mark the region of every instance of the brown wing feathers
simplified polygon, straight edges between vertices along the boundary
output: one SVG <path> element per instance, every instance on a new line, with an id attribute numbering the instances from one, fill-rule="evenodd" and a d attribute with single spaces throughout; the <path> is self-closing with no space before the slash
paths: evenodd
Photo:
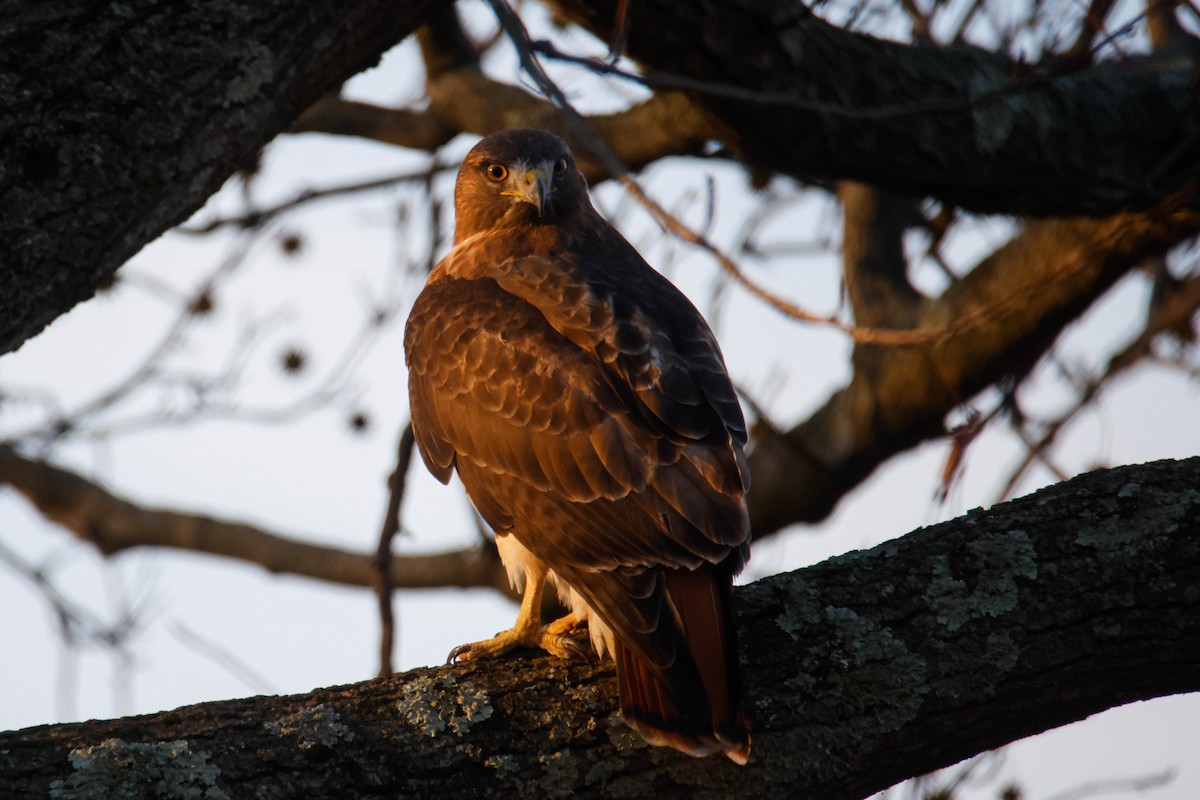
<path id="1" fill-rule="evenodd" d="M 414 430 L 426 466 L 444 482 L 456 467 L 479 512 L 499 531 L 508 531 L 578 593 L 615 633 L 622 710 L 628 720 L 647 740 L 698 755 L 721 751 L 744 764 L 750 738 L 740 709 L 740 675 L 731 600 L 731 580 L 748 556 L 749 532 L 744 497 L 749 482 L 741 449 L 746 440 L 744 422 L 717 344 L 702 318 L 672 285 L 648 267 L 632 247 L 591 208 L 583 179 L 573 167 L 558 175 L 544 216 L 488 184 L 482 167 L 499 162 L 512 168 L 572 158 L 560 140 L 542 132 L 512 131 L 487 137 L 465 159 L 456 192 L 456 247 L 437 267 L 411 313 L 405 339 Z"/>

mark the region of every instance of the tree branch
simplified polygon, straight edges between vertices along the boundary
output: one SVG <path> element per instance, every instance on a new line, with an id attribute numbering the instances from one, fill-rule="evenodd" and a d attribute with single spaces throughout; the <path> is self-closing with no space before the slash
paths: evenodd
<path id="1" fill-rule="evenodd" d="M 749 496 L 752 527 L 758 539 L 797 521 L 814 522 L 824 518 L 842 498 L 891 456 L 944 433 L 943 421 L 947 413 L 1005 375 L 1019 374 L 1030 368 L 1064 328 L 1134 265 L 1200 230 L 1200 213 L 1164 207 L 1150 212 L 1121 214 L 1110 218 L 1034 221 L 939 296 L 924 302 L 913 327 L 940 329 L 947 333 L 929 347 L 881 347 L 861 344 L 856 351 L 853 379 L 807 419 L 782 435 L 758 440 L 748 458 L 755 485 Z"/>
<path id="2" fill-rule="evenodd" d="M 1192 101 L 1196 63 L 1183 55 L 1107 60 L 1078 71 L 1062 70 L 1056 62 L 1032 66 L 974 47 L 934 48 L 901 44 L 835 28 L 791 0 L 751 3 L 710 0 L 684 5 L 664 0 L 649 0 L 630 5 L 627 52 L 643 66 L 647 85 L 684 92 L 736 134 L 728 143 L 743 161 L 760 174 L 782 173 L 802 179 L 852 179 L 910 195 L 931 196 L 969 210 L 1020 215 L 1110 214 L 1129 208 L 1146 208 L 1177 191 L 1200 170 L 1200 105 Z M 550 0 L 556 11 L 607 42 L 618 1 Z"/>
<path id="3" fill-rule="evenodd" d="M 290 133 L 319 132 L 359 136 L 412 148 L 434 150 L 461 131 L 483 135 L 515 126 L 545 129 L 563 137 L 575 148 L 579 167 L 591 184 L 613 177 L 610 170 L 589 155 L 555 105 L 520 88 L 485 76 L 461 28 L 452 4 L 437 10 L 419 34 L 427 71 L 426 90 L 430 106 L 424 111 L 385 108 L 326 95 L 289 128 Z M 662 92 L 619 112 L 591 116 L 587 120 L 596 134 L 604 140 L 631 169 L 638 170 L 664 157 L 699 153 L 708 141 L 722 137 L 725 132 L 704 109 L 679 92 Z"/>
<path id="4" fill-rule="evenodd" d="M 846 181 L 838 184 L 837 195 L 843 210 L 842 260 L 846 291 L 856 326 L 904 329 L 913 327 L 922 298 L 907 279 L 908 264 L 903 247 L 903 233 L 920 221 L 918 204 L 910 198 L 902 198 L 860 183 Z"/>
<path id="5" fill-rule="evenodd" d="M 1043 458 L 1069 423 L 1099 398 L 1103 390 L 1111 385 L 1118 375 L 1134 366 L 1151 354 L 1154 341 L 1163 333 L 1181 330 L 1191 332 L 1193 321 L 1200 309 L 1200 275 L 1194 275 L 1182 281 L 1163 298 L 1161 307 L 1154 309 L 1143 330 L 1122 349 L 1110 357 L 1104 369 L 1100 373 L 1077 388 L 1078 396 L 1071 406 L 1055 418 L 1043 424 L 1041 434 L 1035 441 L 1026 441 L 1027 453 L 1014 468 L 998 497 L 1003 498 L 1010 496 L 1019 481 L 1036 459 Z"/>
<path id="6" fill-rule="evenodd" d="M 373 104 L 345 99 L 333 94 L 327 94 L 303 112 L 287 129 L 287 133 L 296 134 L 310 132 L 359 137 L 407 148 L 433 152 L 461 132 L 433 112 L 382 107 Z"/>
<path id="7" fill-rule="evenodd" d="M 407 485 L 407 476 L 414 452 L 415 438 L 411 422 L 405 422 L 397 447 L 396 465 L 388 480 L 389 493 L 376 551 L 371 566 L 373 588 L 375 592 L 381 620 L 379 676 L 388 675 L 394 671 L 392 653 L 394 646 L 394 618 L 392 602 L 394 589 L 392 544 L 394 538 L 400 531 L 400 515 Z"/>
<path id="8" fill-rule="evenodd" d="M 755 745 L 751 763 L 742 769 L 717 758 L 697 760 L 641 743 L 618 719 L 611 668 L 520 656 L 488 663 L 447 666 L 294 696 L 210 703 L 144 717 L 44 727 L 0 734 L 0 795 L 43 796 L 51 785 L 146 785 L 146 765 L 218 796 L 313 797 L 336 787 L 339 797 L 517 796 L 794 797 L 851 800 L 996 746 L 1125 703 L 1200 688 L 1200 458 L 1088 474 L 986 512 L 980 511 L 882 545 L 738 589 L 739 620 Z"/>
<path id="9" fill-rule="evenodd" d="M 152 239 L 196 210 L 225 180 L 324 91 L 374 63 L 382 52 L 413 30 L 434 4 L 425 0 L 391 3 L 363 0 L 315 4 L 268 0 L 255 4 L 195 3 L 185 6 L 138 1 L 119 5 L 70 0 L 59 3 L 9 3 L 0 35 L 0 88 L 6 108 L 0 123 L 0 276 L 0 353 L 10 351 L 52 319 L 93 293 L 113 271 Z"/>
<path id="10" fill-rule="evenodd" d="M 23 456 L 9 446 L 0 444 L 0 485 L 9 485 L 26 497 L 44 516 L 108 555 L 139 547 L 160 547 L 216 555 L 257 564 L 270 572 L 293 574 L 345 585 L 368 587 L 372 586 L 372 563 L 377 556 L 303 542 L 271 533 L 254 526 L 185 513 L 141 507 L 68 470 Z M 511 596 L 508 578 L 493 548 L 471 548 L 426 555 L 394 556 L 390 565 L 393 588 L 490 587 Z"/>

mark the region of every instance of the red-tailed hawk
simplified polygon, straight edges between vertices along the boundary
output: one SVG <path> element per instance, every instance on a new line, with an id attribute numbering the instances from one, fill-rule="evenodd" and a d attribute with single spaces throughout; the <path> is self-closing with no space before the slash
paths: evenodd
<path id="1" fill-rule="evenodd" d="M 525 587 L 521 610 L 513 629 L 454 650 L 450 660 L 496 655 L 516 646 L 539 647 L 565 657 L 578 647 L 570 633 L 586 621 L 596 651 L 615 657 L 623 716 L 647 741 L 699 756 L 721 751 L 740 764 L 747 760 L 751 739 L 740 706 L 740 672 L 730 584 L 749 556 L 744 420 L 715 338 L 696 308 L 592 208 L 585 182 L 563 140 L 540 130 L 509 130 L 487 136 L 468 153 L 457 178 L 455 246 L 433 271 L 411 312 L 405 335 L 413 430 L 427 468 L 445 484 L 456 469 L 474 505 L 495 531 L 497 546 L 512 580 Z M 544 627 L 539 609 L 544 581 L 554 582 L 573 614 Z"/>

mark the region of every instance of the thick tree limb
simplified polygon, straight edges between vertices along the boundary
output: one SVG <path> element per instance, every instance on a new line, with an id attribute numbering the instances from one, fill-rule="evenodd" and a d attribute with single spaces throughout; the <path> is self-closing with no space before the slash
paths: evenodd
<path id="1" fill-rule="evenodd" d="M 555 106 L 521 88 L 500 82 L 470 69 L 445 73 L 427 84 L 431 105 L 425 112 L 389 108 L 327 96 L 307 111 L 289 129 L 290 133 L 318 132 L 356 136 L 412 148 L 434 150 L 462 131 L 483 135 L 510 127 L 531 127 L 551 131 L 569 140 L 575 140 Z M 697 154 L 705 143 L 717 137 L 720 128 L 703 109 L 681 93 L 660 93 L 623 111 L 589 117 L 589 123 L 631 169 L 638 170 L 664 157 Z M 579 150 L 579 168 L 591 183 L 612 177 L 603 166 Z"/>
<path id="2" fill-rule="evenodd" d="M 61 797 L 76 784 L 148 788 L 146 765 L 218 797 L 664 796 L 858 799 L 905 778 L 1125 702 L 1200 690 L 1200 458 L 1088 474 L 1024 498 L 800 571 L 764 580 L 736 592 L 755 744 L 750 765 L 741 769 L 721 759 L 696 760 L 643 744 L 618 721 L 611 668 L 521 657 L 433 669 L 295 696 L 210 703 L 145 717 L 44 727 L 0 734 L 0 795 L 44 798 L 58 780 Z"/>
<path id="3" fill-rule="evenodd" d="M 37 507 L 43 515 L 108 555 L 139 547 L 158 547 L 217 555 L 259 565 L 270 572 L 292 574 L 340 584 L 371 587 L 374 555 L 314 544 L 275 534 L 251 525 L 174 511 L 146 508 L 116 496 L 98 484 L 68 470 L 23 456 L 7 445 L 0 445 L 0 486 L 9 485 Z M 390 569 L 393 588 L 491 587 L 510 595 L 509 581 L 493 548 L 471 548 L 431 554 L 393 556 Z"/>
<path id="4" fill-rule="evenodd" d="M 908 265 L 903 246 L 903 234 L 920 220 L 918 204 L 910 198 L 896 196 L 860 183 L 845 181 L 837 186 L 837 196 L 843 211 L 842 255 L 844 283 L 855 325 L 882 328 L 906 329 L 914 327 L 922 298 L 907 279 Z"/>
<path id="5" fill-rule="evenodd" d="M 287 129 L 288 133 L 314 132 L 359 137 L 407 148 L 434 151 L 452 139 L 461 131 L 432 112 L 382 107 L 373 104 L 345 99 L 333 94 L 327 94 L 303 112 Z"/>
<path id="6" fill-rule="evenodd" d="M 421 0 L 385 4 L 377 0 L 301 3 L 270 0 L 251 4 L 149 2 L 99 3 L 71 0 L 51 4 L 32 2 L 6 4 L 0 32 L 0 274 L 0 354 L 13 349 L 62 312 L 91 295 L 113 271 L 148 242 L 192 213 L 238 168 L 326 90 L 374 63 L 380 54 L 419 25 L 433 3 Z"/>
<path id="7" fill-rule="evenodd" d="M 888 458 L 930 438 L 942 435 L 945 415 L 999 378 L 1029 370 L 1066 326 L 1134 265 L 1200 230 L 1200 212 L 1165 208 L 1143 213 L 1126 213 L 1109 218 L 1032 221 L 1008 244 L 993 253 L 938 297 L 925 301 L 916 312 L 914 327 L 939 328 L 947 334 L 933 347 L 887 348 L 868 345 L 855 348 L 853 379 L 807 419 L 781 436 L 759 439 L 749 457 L 754 486 L 749 498 L 753 531 L 760 538 L 795 522 L 822 520 L 839 501 Z"/>
<path id="8" fill-rule="evenodd" d="M 627 52 L 647 69 L 651 85 L 684 91 L 737 134 L 730 143 L 756 171 L 807 178 L 850 179 L 917 196 L 932 196 L 969 210 L 1020 215 L 1110 214 L 1130 208 L 1145 208 L 1180 190 L 1200 172 L 1200 105 L 1193 102 L 1195 62 L 1185 54 L 1107 61 L 1076 71 L 1060 71 L 1054 63 L 1038 68 L 972 47 L 936 48 L 905 45 L 834 28 L 794 1 L 707 0 L 682 5 L 668 0 L 629 4 Z M 550 0 L 557 11 L 609 42 L 619 1 Z"/>

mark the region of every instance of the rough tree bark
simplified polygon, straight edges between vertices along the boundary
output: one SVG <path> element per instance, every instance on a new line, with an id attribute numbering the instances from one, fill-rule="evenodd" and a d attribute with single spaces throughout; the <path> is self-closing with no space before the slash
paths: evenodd
<path id="1" fill-rule="evenodd" d="M 275 0 L 245 4 L 214 2 L 160 3 L 147 0 L 114 3 L 70 2 L 6 2 L 0 22 L 0 287 L 0 354 L 13 349 L 56 317 L 87 297 L 145 244 L 195 211 L 238 168 L 250 165 L 256 152 L 326 90 L 373 64 L 382 52 L 416 28 L 433 3 L 422 0 L 392 3 L 375 0 L 346 0 L 297 3 Z"/>
<path id="2" fill-rule="evenodd" d="M 1200 689 L 1200 457 L 1088 474 L 1016 501 L 917 532 L 889 543 L 737 590 L 754 746 L 751 764 L 741 769 L 721 759 L 694 760 L 643 744 L 619 722 L 610 667 L 514 656 L 491 664 L 442 667 L 301 695 L 209 703 L 145 717 L 42 727 L 0 734 L 0 796 L 16 798 L 105 798 L 128 786 L 131 797 L 187 796 L 300 798 L 530 796 L 859 798 L 908 777 L 1126 702 Z"/>
<path id="3" fill-rule="evenodd" d="M 707 0 L 687 4 L 658 0 L 626 4 L 616 0 L 550 0 L 563 16 L 609 42 L 621 8 L 627 11 L 627 52 L 649 71 L 652 82 L 684 89 L 738 135 L 730 144 L 752 168 L 804 178 L 853 179 L 916 196 L 932 196 L 974 211 L 1027 215 L 1107 214 L 1148 206 L 1193 183 L 1200 168 L 1200 106 L 1192 102 L 1195 65 L 1192 46 L 1176 48 L 1152 57 L 1109 60 L 1084 68 L 1054 59 L 1034 66 L 970 46 L 938 48 L 900 44 L 837 29 L 794 0 Z M 733 90 L 722 95 L 669 79 L 679 76 Z"/>

